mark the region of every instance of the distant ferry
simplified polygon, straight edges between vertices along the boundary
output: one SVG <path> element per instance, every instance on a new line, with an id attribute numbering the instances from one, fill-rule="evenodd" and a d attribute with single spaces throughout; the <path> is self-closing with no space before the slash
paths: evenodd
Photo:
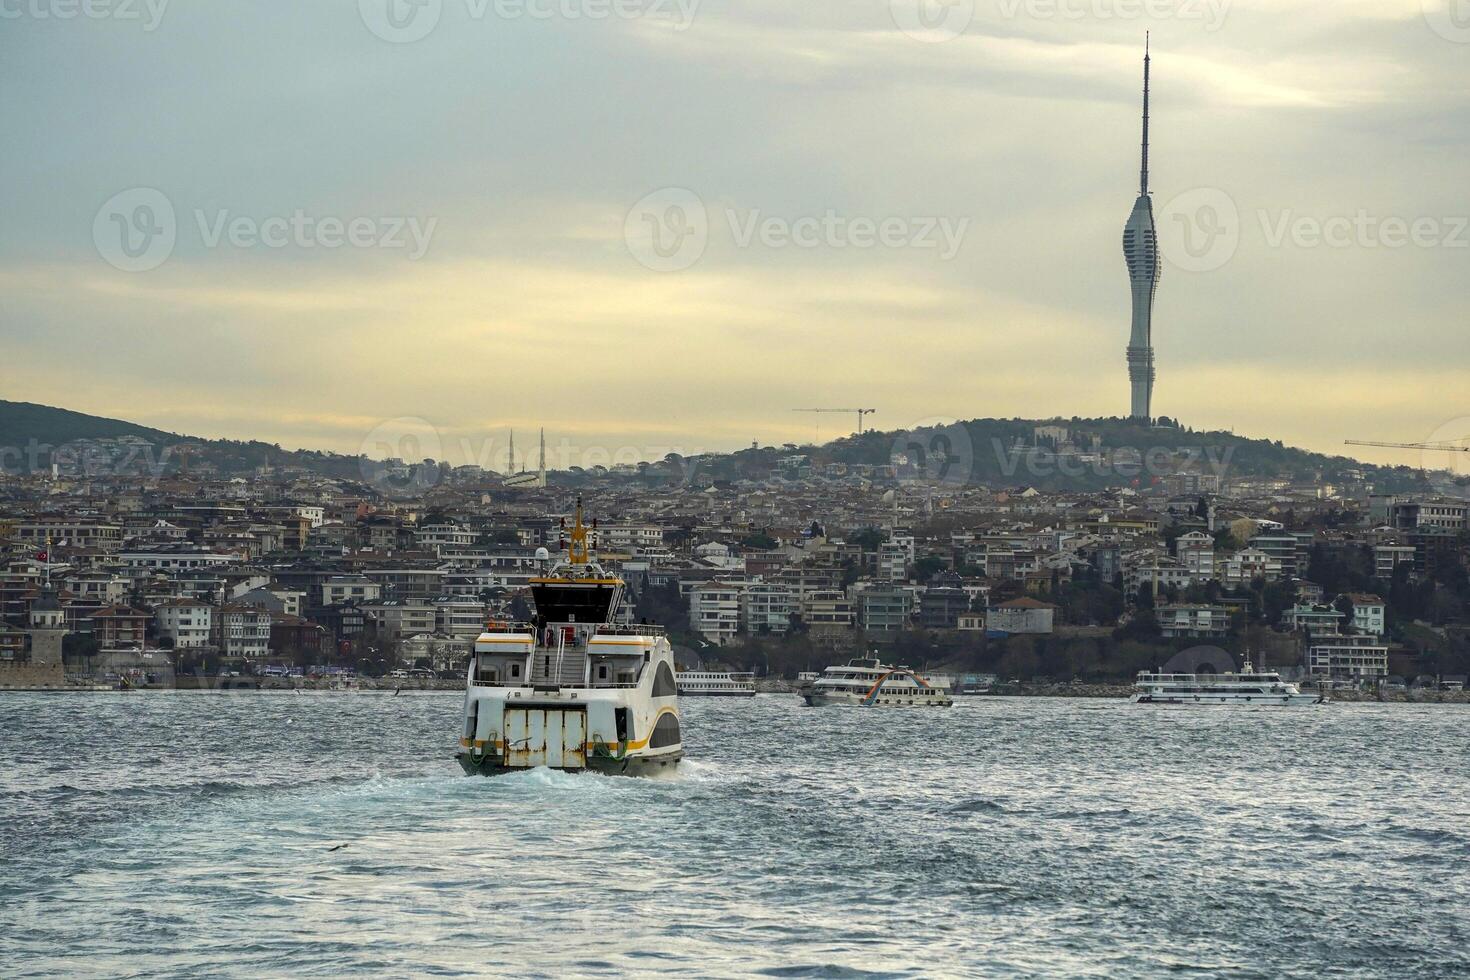
<path id="1" fill-rule="evenodd" d="M 798 692 L 808 705 L 815 706 L 844 704 L 864 706 L 953 706 L 953 700 L 946 689 L 934 685 L 907 667 L 890 667 L 882 665 L 877 658 L 852 659 L 847 665 L 829 667 L 811 683 L 798 688 Z"/>
<path id="2" fill-rule="evenodd" d="M 1283 681 L 1277 672 L 1255 672 L 1248 660 L 1241 673 L 1209 674 L 1167 674 L 1144 671 L 1139 672 L 1131 702 L 1143 704 L 1227 704 L 1300 705 L 1326 703 L 1325 695 L 1302 693 L 1296 684 Z"/>
<path id="3" fill-rule="evenodd" d="M 680 671 L 675 675 L 679 696 L 753 697 L 756 693 L 753 673 L 743 672 Z"/>

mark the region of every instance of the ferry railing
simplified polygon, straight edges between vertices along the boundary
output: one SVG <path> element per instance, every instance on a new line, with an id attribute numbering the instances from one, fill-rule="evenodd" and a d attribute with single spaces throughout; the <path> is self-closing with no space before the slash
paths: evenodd
<path id="1" fill-rule="evenodd" d="M 663 626 L 651 624 L 598 624 L 592 636 L 650 636 L 661 637 L 666 635 L 666 630 Z"/>
<path id="2" fill-rule="evenodd" d="M 497 634 L 535 634 L 536 630 L 535 625 L 529 622 L 511 621 L 495 621 L 487 624 L 482 628 L 482 633 Z"/>

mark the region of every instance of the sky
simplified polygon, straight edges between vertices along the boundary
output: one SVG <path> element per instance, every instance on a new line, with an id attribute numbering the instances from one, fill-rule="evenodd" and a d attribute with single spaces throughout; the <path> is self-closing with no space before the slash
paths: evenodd
<path id="1" fill-rule="evenodd" d="M 556 462 L 574 465 L 833 437 L 852 431 L 856 417 L 792 412 L 803 407 L 875 407 L 869 423 L 885 430 L 956 418 L 1124 415 L 1130 293 L 1119 239 L 1137 191 L 1144 31 L 1152 51 L 1151 189 L 1166 261 L 1155 306 L 1156 411 L 1185 423 L 1340 453 L 1344 438 L 1413 441 L 1470 436 L 1470 344 L 1467 339 L 1470 4 L 1463 0 L 712 0 L 0 0 L 0 326 L 5 344 L 0 394 L 198 435 L 352 452 L 426 442 L 437 458 L 499 465 L 510 428 L 527 449 L 543 425 Z M 1373 462 L 1417 462 L 1418 454 L 1360 450 Z"/>

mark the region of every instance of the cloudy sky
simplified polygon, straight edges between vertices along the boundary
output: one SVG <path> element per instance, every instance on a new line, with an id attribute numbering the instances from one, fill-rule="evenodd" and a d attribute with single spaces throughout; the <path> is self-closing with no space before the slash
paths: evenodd
<path id="1" fill-rule="evenodd" d="M 1136 193 L 1143 32 L 1153 32 L 1152 191 L 1168 258 L 1156 306 L 1157 410 L 1196 427 L 1226 428 L 1331 452 L 1347 437 L 1413 441 L 1470 434 L 1467 324 L 1470 8 L 1429 0 L 674 0 L 247 0 L 0 0 L 0 235 L 5 398 L 48 403 L 206 436 L 248 437 L 351 452 L 426 424 L 458 463 L 514 427 L 528 446 L 541 424 L 554 444 L 646 455 L 835 436 L 853 427 L 849 417 L 793 414 L 792 407 L 872 405 L 884 430 L 944 417 L 1124 414 L 1129 293 L 1119 238 Z"/>

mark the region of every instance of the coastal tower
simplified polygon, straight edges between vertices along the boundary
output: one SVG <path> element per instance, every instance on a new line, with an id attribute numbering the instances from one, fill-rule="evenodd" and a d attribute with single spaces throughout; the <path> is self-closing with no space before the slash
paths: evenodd
<path id="1" fill-rule="evenodd" d="M 1131 390 L 1131 418 L 1150 421 L 1152 395 L 1155 378 L 1154 353 L 1152 343 L 1152 313 L 1161 266 L 1148 182 L 1149 114 L 1149 81 L 1150 61 L 1146 34 L 1143 93 L 1140 190 L 1123 232 L 1123 249 L 1130 279 L 1132 306 L 1131 334 L 1126 353 Z"/>
<path id="2" fill-rule="evenodd" d="M 49 586 L 32 602 L 29 612 L 27 634 L 29 638 L 29 663 L 35 667 L 61 667 L 63 663 L 63 640 L 67 632 L 64 611 L 55 592 L 50 590 Z"/>

